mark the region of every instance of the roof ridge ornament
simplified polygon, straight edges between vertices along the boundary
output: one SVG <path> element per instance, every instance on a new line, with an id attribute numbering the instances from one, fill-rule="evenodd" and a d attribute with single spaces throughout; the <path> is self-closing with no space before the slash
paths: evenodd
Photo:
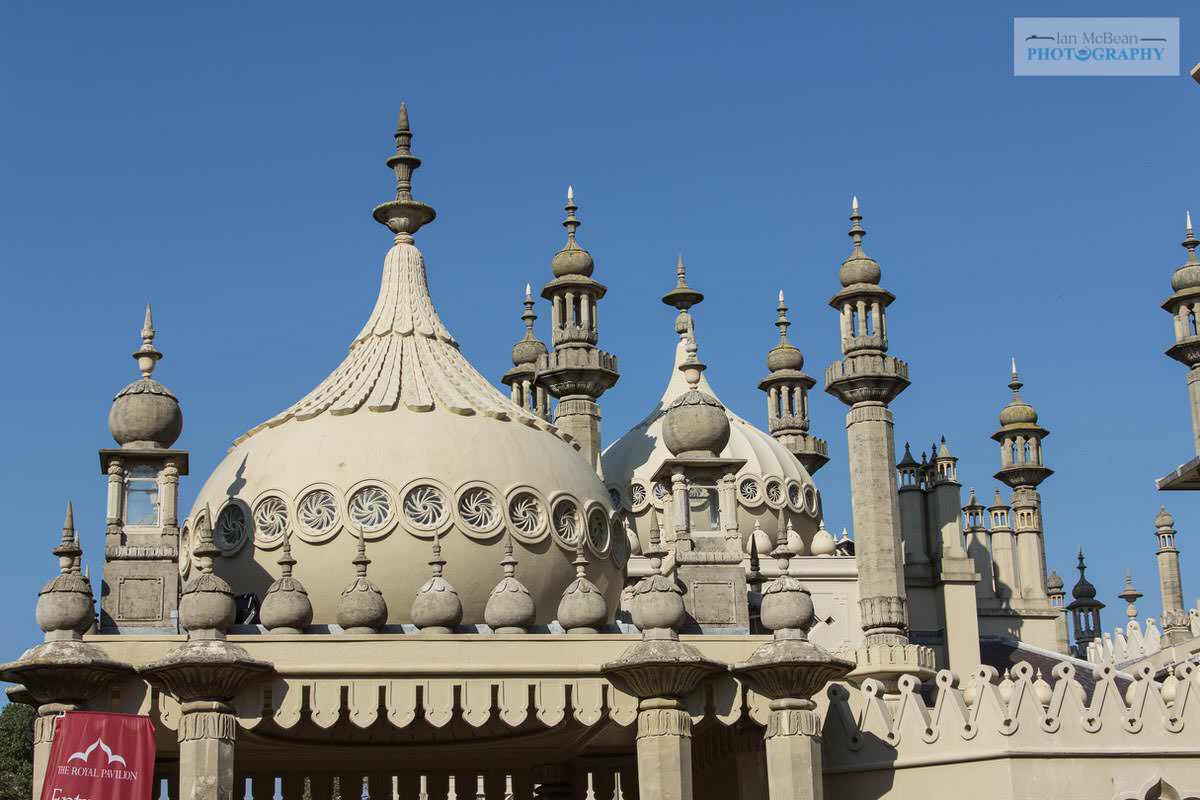
<path id="1" fill-rule="evenodd" d="M 395 133 L 395 151 L 386 161 L 387 166 L 394 171 L 396 183 L 395 199 L 377 206 L 373 211 L 373 217 L 395 233 L 397 242 L 411 242 L 416 231 L 436 218 L 436 211 L 431 207 L 412 198 L 412 174 L 423 162 L 411 153 L 412 134 L 406 104 L 401 102 Z"/>
<path id="2" fill-rule="evenodd" d="M 667 305 L 676 308 L 679 312 L 675 320 L 675 332 L 682 337 L 688 334 L 691 324 L 691 316 L 688 310 L 703 301 L 704 295 L 688 285 L 686 278 L 686 272 L 681 252 L 677 257 L 676 274 L 676 285 L 662 296 L 662 302 Z"/>
<path id="3" fill-rule="evenodd" d="M 131 355 L 137 362 L 143 378 L 149 378 L 153 372 L 157 361 L 164 355 L 156 349 L 153 344 L 157 332 L 153 326 L 151 306 L 149 301 L 146 306 L 143 326 L 141 330 L 142 346 Z"/>

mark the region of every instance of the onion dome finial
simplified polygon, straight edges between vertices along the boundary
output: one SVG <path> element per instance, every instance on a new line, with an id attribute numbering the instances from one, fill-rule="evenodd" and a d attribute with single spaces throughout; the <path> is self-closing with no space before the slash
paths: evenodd
<path id="1" fill-rule="evenodd" d="M 1160 505 L 1160 511 L 1155 515 L 1154 524 L 1156 528 L 1173 528 L 1174 524 L 1173 516 L 1165 509 L 1165 505 Z"/>
<path id="2" fill-rule="evenodd" d="M 268 587 L 260 611 L 260 618 L 264 626 L 272 633 L 302 633 L 312 620 L 313 614 L 311 602 L 305 589 L 301 582 L 293 576 L 293 567 L 297 563 L 290 546 L 290 532 L 285 532 L 282 552 L 277 562 L 281 567 L 283 574 Z"/>
<path id="3" fill-rule="evenodd" d="M 659 635 L 674 635 L 685 619 L 685 610 L 680 587 L 674 579 L 661 573 L 663 557 L 666 553 L 662 546 L 661 525 L 651 525 L 650 548 L 647 554 L 650 558 L 650 573 L 634 585 L 631 606 L 631 616 L 634 623 L 644 635 L 652 631 Z"/>
<path id="4" fill-rule="evenodd" d="M 337 622 L 344 632 L 354 634 L 375 633 L 386 624 L 388 613 L 387 605 L 379 588 L 367 578 L 367 569 L 371 561 L 366 555 L 365 538 L 361 529 L 358 532 L 358 539 L 355 558 L 351 561 L 355 566 L 355 576 L 339 597 L 336 613 Z"/>
<path id="5" fill-rule="evenodd" d="M 142 376 L 121 390 L 114 398 L 108 417 L 108 427 L 115 441 L 124 448 L 170 448 L 178 438 L 182 430 L 182 414 L 177 398 L 164 386 L 150 377 L 158 360 L 164 356 L 153 345 L 156 332 L 153 326 L 150 304 L 147 304 L 141 334 L 142 346 L 132 354 Z"/>
<path id="6" fill-rule="evenodd" d="M 1091 582 L 1087 580 L 1085 573 L 1086 567 L 1084 555 L 1081 546 L 1078 550 L 1077 558 L 1078 562 L 1076 567 L 1080 574 L 1079 578 L 1072 590 L 1073 597 L 1077 600 L 1094 600 L 1097 594 L 1095 586 Z"/>
<path id="7" fill-rule="evenodd" d="M 574 214 L 579 209 L 575 203 L 573 187 L 568 185 L 565 208 L 567 215 L 562 224 L 567 231 L 567 242 L 552 258 L 551 265 L 553 274 L 557 277 L 568 275 L 591 276 L 594 266 L 593 259 L 587 251 L 579 246 L 576 240 L 576 230 L 582 223 Z"/>
<path id="8" fill-rule="evenodd" d="M 815 622 L 815 613 L 810 593 L 799 580 L 789 575 L 790 561 L 793 553 L 788 544 L 788 538 L 784 522 L 784 512 L 781 508 L 776 547 L 772 553 L 776 559 L 780 575 L 763 587 L 759 619 L 766 628 L 775 632 L 777 637 L 806 639 L 808 631 Z"/>
<path id="9" fill-rule="evenodd" d="M 431 207 L 412 198 L 412 173 L 421 166 L 422 161 L 411 153 L 412 133 L 406 106 L 402 101 L 394 134 L 396 150 L 386 161 L 387 166 L 394 171 L 396 183 L 395 199 L 377 206 L 373 211 L 373 217 L 405 241 L 411 241 L 413 235 L 419 228 L 435 219 L 437 212 Z"/>
<path id="10" fill-rule="evenodd" d="M 47 641 L 63 639 L 77 639 L 91 627 L 94 620 L 93 598 L 89 580 L 80 572 L 80 558 L 82 554 L 74 524 L 72 503 L 68 500 L 60 542 L 51 551 L 59 560 L 59 574 L 43 586 L 39 593 L 35 615 L 37 623 L 44 633 Z"/>
<path id="11" fill-rule="evenodd" d="M 999 417 L 1000 424 L 1004 426 L 1018 424 L 1036 424 L 1038 420 L 1038 415 L 1035 409 L 1021 398 L 1019 392 L 1023 385 L 1018 376 L 1017 367 L 1014 356 L 1011 362 L 1011 372 L 1008 386 L 1012 392 L 1012 397 L 1009 402 L 1001 411 Z"/>
<path id="12" fill-rule="evenodd" d="M 443 558 L 440 542 L 440 534 L 435 534 L 432 545 L 431 576 L 420 588 L 412 604 L 411 613 L 414 624 L 423 632 L 450 633 L 461 622 L 463 611 L 461 601 L 456 590 L 442 575 L 447 561 Z"/>
<path id="13" fill-rule="evenodd" d="M 1195 236 L 1189 210 L 1185 214 L 1185 236 L 1181 243 L 1187 252 L 1186 262 L 1174 271 L 1171 280 L 1173 291 L 1178 291 L 1200 287 L 1200 260 L 1197 259 L 1196 250 L 1200 244 L 1200 240 Z"/>
<path id="14" fill-rule="evenodd" d="M 698 349 L 694 332 L 694 325 L 689 319 L 689 330 L 685 345 L 686 357 L 678 367 L 688 384 L 688 390 L 671 402 L 665 415 L 662 429 L 664 442 L 671 454 L 677 457 L 716 457 L 728 443 L 730 435 L 730 425 L 726 409 L 716 398 L 699 388 L 700 378 L 706 367 L 697 357 Z"/>
<path id="15" fill-rule="evenodd" d="M 825 527 L 823 517 L 819 522 L 819 527 L 812 540 L 811 547 L 811 554 L 815 556 L 832 556 L 836 554 L 837 544 L 833 536 Z"/>
<path id="16" fill-rule="evenodd" d="M 512 536 L 510 532 L 506 537 L 503 556 L 500 562 L 504 575 L 489 597 L 485 607 L 484 620 L 496 633 L 525 633 L 535 619 L 535 609 L 534 602 L 528 590 L 515 576 L 515 571 L 518 561 L 515 557 Z"/>
<path id="17" fill-rule="evenodd" d="M 182 593 L 179 606 L 179 620 L 191 639 L 210 639 L 223 638 L 225 633 L 236 619 L 236 604 L 229 584 L 213 572 L 214 559 L 220 552 L 213 540 L 210 511 L 206 506 L 196 524 L 197 542 L 192 551 L 198 572 Z"/>
<path id="18" fill-rule="evenodd" d="M 1061 576 L 1053 568 L 1047 577 L 1046 585 L 1049 594 L 1061 594 L 1064 587 L 1064 582 Z"/>
<path id="19" fill-rule="evenodd" d="M 537 314 L 533 311 L 534 305 L 530 284 L 526 284 L 523 302 L 524 310 L 520 317 L 525 327 L 524 337 L 512 347 L 512 359 L 514 366 L 532 365 L 537 363 L 540 357 L 547 353 L 547 347 L 534 334 L 533 325 L 537 318 Z"/>
<path id="20" fill-rule="evenodd" d="M 860 224 L 863 218 L 860 212 L 857 197 L 852 198 L 851 224 L 849 235 L 852 241 L 852 252 L 843 262 L 839 270 L 839 280 L 844 288 L 857 284 L 879 284 L 881 271 L 877 263 L 864 253 L 862 246 L 862 240 L 865 235 L 865 230 Z"/>
<path id="21" fill-rule="evenodd" d="M 804 362 L 803 353 L 789 342 L 787 334 L 788 329 L 791 324 L 787 316 L 787 307 L 785 303 L 783 290 L 780 288 L 778 296 L 777 317 L 775 324 L 779 331 L 779 343 L 768 352 L 767 363 L 769 371 L 774 372 L 782 370 L 802 370 Z"/>
<path id="22" fill-rule="evenodd" d="M 603 596 L 598 589 L 586 576 L 587 559 L 584 552 L 583 533 L 577 534 L 574 564 L 577 575 L 564 591 L 557 612 L 558 621 L 568 634 L 596 633 L 607 621 L 607 606 Z"/>

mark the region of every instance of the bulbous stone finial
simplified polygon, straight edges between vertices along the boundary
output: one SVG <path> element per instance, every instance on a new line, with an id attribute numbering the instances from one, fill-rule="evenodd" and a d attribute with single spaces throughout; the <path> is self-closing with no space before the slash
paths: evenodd
<path id="1" fill-rule="evenodd" d="M 533 324 L 538 316 L 533 312 L 534 302 L 529 284 L 526 284 L 523 302 L 524 310 L 521 316 L 525 329 L 523 338 L 516 343 L 512 350 L 512 359 L 514 366 L 531 365 L 537 363 L 540 357 L 547 353 L 547 347 L 534 335 Z"/>
<path id="2" fill-rule="evenodd" d="M 665 415 L 662 428 L 664 442 L 673 456 L 686 458 L 691 457 L 716 458 L 728 443 L 730 435 L 730 424 L 725 408 L 716 398 L 699 388 L 699 381 L 705 366 L 697 357 L 698 349 L 693 328 L 689 332 L 685 347 L 687 355 L 679 367 L 690 388 L 670 404 Z"/>
<path id="3" fill-rule="evenodd" d="M 297 563 L 291 552 L 289 531 L 285 536 L 281 555 L 277 562 L 282 568 L 282 576 L 270 585 L 266 592 L 260 612 L 260 618 L 264 626 L 272 633 L 302 633 L 312 620 L 313 612 L 311 602 L 305 589 L 300 581 L 292 576 L 293 567 Z"/>
<path id="4" fill-rule="evenodd" d="M 577 533 L 576 554 L 573 564 L 576 570 L 576 576 L 564 591 L 557 610 L 558 623 L 570 634 L 582 634 L 595 633 L 607 622 L 607 606 L 603 596 L 598 589 L 586 576 L 587 559 L 584 553 L 583 532 Z"/>
<path id="5" fill-rule="evenodd" d="M 814 556 L 835 556 L 837 544 L 833 536 L 825 527 L 823 517 L 819 523 L 819 527 L 813 538 L 811 548 L 811 554 Z"/>
<path id="6" fill-rule="evenodd" d="M 565 208 L 567 215 L 562 224 L 567 231 L 567 242 L 551 259 L 551 269 L 556 278 L 570 275 L 591 276 L 595 264 L 590 254 L 578 245 L 575 232 L 582 222 L 574 215 L 578 207 L 575 203 L 573 187 L 568 186 Z"/>
<path id="7" fill-rule="evenodd" d="M 789 342 L 787 332 L 791 323 L 788 319 L 783 290 L 781 288 L 778 295 L 777 318 L 775 324 L 779 331 L 779 343 L 768 352 L 767 361 L 768 371 L 777 372 L 783 370 L 802 370 L 804 362 L 803 353 Z"/>
<path id="8" fill-rule="evenodd" d="M 1181 291 L 1200 287 L 1200 260 L 1197 259 L 1196 250 L 1200 243 L 1194 232 L 1189 210 L 1185 214 L 1185 237 L 1181 243 L 1188 254 L 1185 263 L 1174 271 L 1171 282 L 1174 291 Z"/>
<path id="9" fill-rule="evenodd" d="M 1008 386 L 1013 393 L 1009 403 L 1000 412 L 999 421 L 1002 426 L 1013 425 L 1032 425 L 1038 423 L 1038 415 L 1035 409 L 1021 398 L 1019 392 L 1023 385 L 1018 376 L 1014 357 L 1011 364 L 1011 374 Z"/>
<path id="10" fill-rule="evenodd" d="M 379 588 L 367 578 L 367 567 L 371 562 L 366 553 L 364 536 L 360 529 L 358 536 L 356 555 L 353 560 L 356 570 L 355 578 L 351 582 L 342 592 L 337 605 L 336 615 L 338 623 L 346 633 L 357 634 L 375 633 L 386 624 L 388 615 L 387 605 Z"/>
<path id="11" fill-rule="evenodd" d="M 213 573 L 214 558 L 220 553 L 214 542 L 210 520 L 211 514 L 206 507 L 197 524 L 197 543 L 192 552 L 199 571 L 183 591 L 179 606 L 179 622 L 187 631 L 190 639 L 222 639 L 235 620 L 236 606 L 231 588 L 223 579 Z"/>
<path id="12" fill-rule="evenodd" d="M 447 562 L 442 556 L 439 536 L 435 534 L 432 547 L 433 555 L 429 563 L 432 569 L 431 578 L 419 588 L 411 609 L 411 615 L 414 623 L 422 632 L 441 633 L 451 633 L 461 621 L 463 611 L 461 601 L 455 589 L 443 576 L 443 569 Z"/>
<path id="13" fill-rule="evenodd" d="M 178 438 L 182 430 L 182 414 L 177 398 L 164 386 L 150 377 L 162 355 L 153 345 L 156 332 L 153 326 L 150 304 L 147 304 L 141 333 L 142 345 L 133 355 L 142 377 L 122 389 L 114 398 L 108 417 L 109 430 L 115 441 L 124 448 L 169 448 Z"/>
<path id="14" fill-rule="evenodd" d="M 644 636 L 674 636 L 685 620 L 685 609 L 680 588 L 675 580 L 660 573 L 664 552 L 658 530 L 652 527 L 649 553 L 651 572 L 634 586 L 631 613 L 634 624 L 642 631 Z"/>
<path id="15" fill-rule="evenodd" d="M 772 554 L 776 558 L 780 573 L 779 577 L 764 586 L 760 613 L 761 623 L 776 634 L 776 638 L 788 638 L 807 639 L 807 633 L 815 622 L 815 613 L 810 593 L 799 580 L 788 575 L 792 553 L 786 542 L 786 534 L 781 533 L 775 549 Z"/>
<path id="16" fill-rule="evenodd" d="M 68 501 L 60 542 L 51 552 L 58 557 L 60 573 L 44 585 L 39 594 L 36 606 L 35 617 L 47 640 L 78 639 L 90 628 L 94 620 L 93 598 L 89 579 L 80 573 L 80 558 L 82 554 L 74 525 L 72 504 Z"/>
<path id="17" fill-rule="evenodd" d="M 485 606 L 484 621 L 496 633 L 525 633 L 535 619 L 535 608 L 533 599 L 527 589 L 515 576 L 515 568 L 518 562 L 514 555 L 511 532 L 506 538 L 503 558 L 500 562 L 504 575 L 491 594 Z"/>
<path id="18" fill-rule="evenodd" d="M 881 277 L 881 271 L 877 263 L 864 253 L 862 246 L 862 240 L 865 235 L 865 230 L 861 225 L 862 218 L 856 196 L 852 200 L 851 226 L 848 232 L 853 244 L 851 254 L 843 262 L 839 270 L 839 279 L 843 287 L 849 287 L 856 284 L 867 284 L 878 285 Z"/>

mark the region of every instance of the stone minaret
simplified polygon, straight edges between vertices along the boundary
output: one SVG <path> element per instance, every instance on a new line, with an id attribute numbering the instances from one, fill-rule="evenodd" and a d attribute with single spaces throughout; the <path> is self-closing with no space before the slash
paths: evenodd
<path id="1" fill-rule="evenodd" d="M 100 630 L 106 633 L 177 633 L 178 627 L 180 536 L 177 509 L 180 477 L 188 473 L 188 452 L 171 448 L 182 432 L 182 412 L 175 396 L 151 376 L 162 355 L 154 346 L 156 332 L 148 304 L 141 333 L 142 345 L 133 355 L 142 376 L 121 390 L 113 400 L 108 419 L 109 430 L 119 447 L 100 450 L 100 465 L 108 480 L 107 513 Z M 243 509 L 231 505 L 220 511 L 220 524 L 245 523 Z"/>
<path id="2" fill-rule="evenodd" d="M 980 576 L 976 586 L 976 600 L 992 600 L 995 596 L 994 579 L 991 555 L 988 540 L 986 507 L 978 501 L 973 487 L 969 492 L 967 503 L 962 507 L 963 521 L 963 531 L 967 540 L 966 550 L 974 565 L 974 570 Z"/>
<path id="3" fill-rule="evenodd" d="M 990 528 L 989 533 L 993 566 L 993 578 L 996 597 L 1003 603 L 1009 603 L 1017 592 L 1017 576 L 1011 520 L 1012 509 L 1003 503 L 999 490 L 995 490 L 993 503 L 987 510 L 990 516 Z"/>
<path id="4" fill-rule="evenodd" d="M 530 286 L 526 284 L 523 304 L 524 310 L 520 317 L 525 326 L 524 336 L 512 347 L 512 359 L 514 366 L 502 376 L 501 381 L 510 388 L 510 397 L 512 402 L 545 419 L 549 418 L 549 397 L 543 385 L 539 382 L 537 369 L 539 361 L 545 357 L 547 350 L 544 344 L 534 335 L 533 324 L 537 318 L 533 310 L 534 303 Z"/>
<path id="5" fill-rule="evenodd" d="M 1173 517 L 1166 511 L 1165 507 L 1161 507 L 1154 520 L 1157 546 L 1156 554 L 1162 609 L 1162 630 L 1168 644 L 1174 644 L 1191 637 L 1188 615 L 1183 603 L 1179 554 L 1175 540 L 1176 536 Z"/>
<path id="6" fill-rule="evenodd" d="M 539 360 L 539 375 L 550 394 L 558 400 L 555 413 L 555 424 L 579 443 L 581 453 L 598 471 L 600 447 L 600 411 L 597 399 L 619 379 L 616 357 L 597 348 L 597 302 L 606 294 L 606 287 L 592 278 L 594 263 L 589 253 L 577 245 L 576 231 L 580 224 L 574 213 L 577 209 L 572 188 L 568 187 L 564 226 L 567 231 L 567 244 L 552 257 L 551 266 L 554 278 L 544 285 L 541 295 L 552 304 L 552 351 Z"/>
<path id="7" fill-rule="evenodd" d="M 907 363 L 887 354 L 888 346 L 885 310 L 895 297 L 879 285 L 881 274 L 878 264 L 863 252 L 861 218 L 856 197 L 852 203 L 851 224 L 852 252 L 838 270 L 842 288 L 829 302 L 839 312 L 842 359 L 826 368 L 825 389 L 849 407 L 846 419 L 852 512 L 859 574 L 861 622 L 867 646 L 907 644 L 909 629 L 902 558 L 901 527 L 897 490 L 892 415 L 887 405 L 909 385 Z"/>
<path id="8" fill-rule="evenodd" d="M 790 324 L 782 290 L 779 291 L 776 324 L 779 331 L 779 342 L 767 355 L 768 375 L 759 382 L 758 388 L 768 394 L 768 429 L 771 435 L 785 445 L 798 459 L 811 476 L 829 461 L 826 442 L 809 433 L 808 391 L 815 385 L 815 380 L 802 371 L 804 360 L 802 352 L 788 341 L 787 331 Z"/>
<path id="9" fill-rule="evenodd" d="M 1200 457 L 1200 329 L 1197 324 L 1200 319 L 1200 262 L 1196 255 L 1196 249 L 1200 242 L 1195 236 L 1189 211 L 1186 216 L 1185 237 L 1181 244 L 1187 252 L 1186 262 L 1174 271 L 1171 280 L 1172 294 L 1162 305 L 1163 309 L 1173 316 L 1175 343 L 1165 351 L 1167 355 L 1188 367 L 1187 384 L 1195 453 Z"/>
<path id="10" fill-rule="evenodd" d="M 1000 428 L 992 437 L 1000 446 L 1000 469 L 994 476 L 1013 490 L 1011 500 L 1016 538 L 1015 551 L 1018 583 L 1014 586 L 1013 598 L 1020 597 L 1020 606 L 1049 607 L 1045 584 L 1045 567 L 1043 531 L 1038 485 L 1054 472 L 1044 465 L 1042 441 L 1050 432 L 1039 426 L 1037 411 L 1020 397 L 1019 391 L 1023 384 L 1019 380 L 1016 365 L 1013 358 L 1009 387 L 1012 391 L 1012 398 L 999 414 Z"/>
<path id="11" fill-rule="evenodd" d="M 1080 576 L 1072 590 L 1073 601 L 1067 606 L 1073 617 L 1076 655 L 1081 658 L 1086 656 L 1088 644 L 1102 636 L 1102 628 L 1100 612 L 1106 606 L 1096 598 L 1096 587 L 1086 579 L 1084 555 L 1080 547 L 1078 553 L 1078 569 Z"/>

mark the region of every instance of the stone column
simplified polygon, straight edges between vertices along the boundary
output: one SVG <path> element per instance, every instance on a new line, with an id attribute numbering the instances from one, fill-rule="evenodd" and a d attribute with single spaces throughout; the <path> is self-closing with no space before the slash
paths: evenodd
<path id="1" fill-rule="evenodd" d="M 178 733 L 179 751 L 180 800 L 231 800 L 234 796 L 234 762 L 237 721 L 232 708 L 224 703 L 211 701 L 192 701 L 183 703 Z"/>
<path id="2" fill-rule="evenodd" d="M 894 467 L 895 463 L 892 414 L 883 402 L 862 402 L 852 406 L 846 418 L 850 462 L 852 519 L 855 533 L 856 557 L 859 572 L 860 610 L 866 645 L 908 644 L 906 599 L 900 543 L 900 517 Z"/>
<path id="3" fill-rule="evenodd" d="M 38 706 L 33 731 L 32 796 L 33 800 L 40 800 L 55 731 L 56 719 L 64 712 L 77 710 L 78 706 L 74 704 L 58 703 L 48 703 Z"/>
<path id="4" fill-rule="evenodd" d="M 767 728 L 765 736 L 768 770 L 769 800 L 820 800 L 823 796 L 823 784 L 821 758 L 820 720 L 812 700 L 782 699 L 771 701 Z"/>
<path id="5" fill-rule="evenodd" d="M 1187 386 L 1193 437 L 1193 443 L 1196 454 L 1200 456 L 1200 366 L 1194 366 L 1188 370 L 1187 379 Z"/>
<path id="6" fill-rule="evenodd" d="M 1045 586 L 1045 572 L 1043 558 L 1043 543 L 1040 519 L 1040 496 L 1035 488 L 1021 487 L 1014 491 L 1012 502 L 1013 512 L 1016 517 L 1016 556 L 1021 596 L 1039 606 L 1049 605 Z"/>
<path id="7" fill-rule="evenodd" d="M 636 742 L 640 797 L 644 800 L 690 800 L 693 796 L 691 738 L 691 718 L 677 698 L 647 698 L 639 701 Z"/>

